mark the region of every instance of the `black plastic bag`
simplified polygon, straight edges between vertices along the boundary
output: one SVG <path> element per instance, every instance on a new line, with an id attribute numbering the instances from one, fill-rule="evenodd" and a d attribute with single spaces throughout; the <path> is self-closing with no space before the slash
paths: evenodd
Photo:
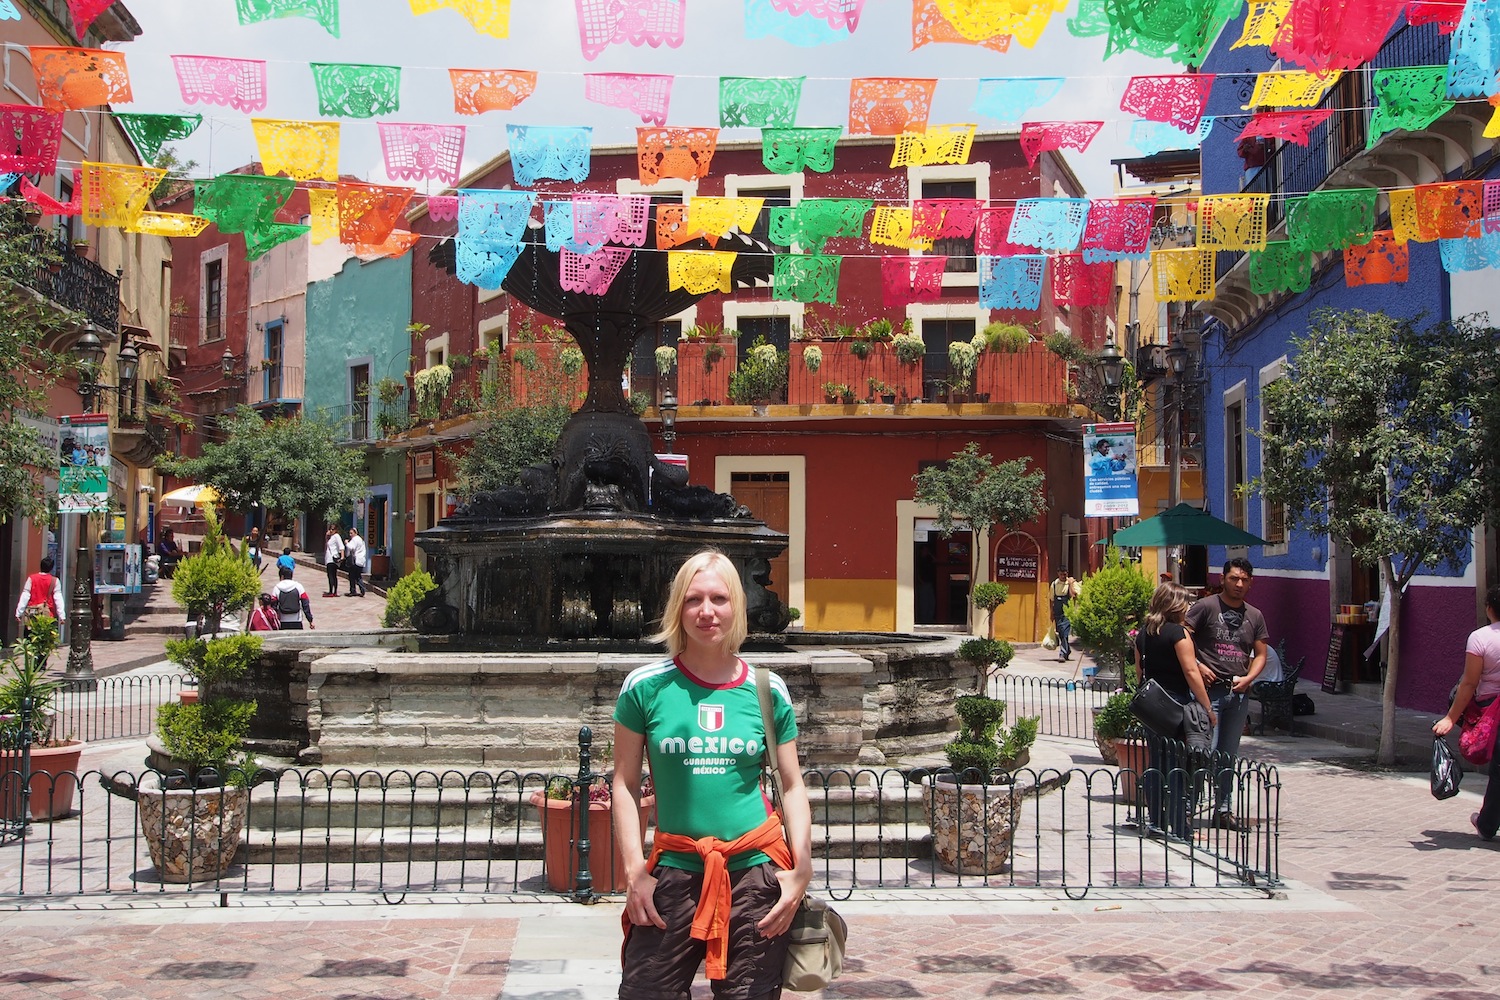
<path id="1" fill-rule="evenodd" d="M 1431 792 L 1434 798 L 1441 800 L 1452 797 L 1459 792 L 1462 775 L 1462 767 L 1457 758 L 1443 737 L 1435 737 L 1433 748 L 1430 781 Z"/>

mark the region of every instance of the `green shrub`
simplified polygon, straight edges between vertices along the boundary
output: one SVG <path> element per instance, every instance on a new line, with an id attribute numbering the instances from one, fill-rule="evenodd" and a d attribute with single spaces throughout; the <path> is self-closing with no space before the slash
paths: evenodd
<path id="1" fill-rule="evenodd" d="M 1022 752 L 1028 749 L 1035 741 L 1039 725 L 1039 717 L 1021 718 L 1002 738 L 1000 732 L 1007 706 L 1005 701 L 980 695 L 966 695 L 955 700 L 955 711 L 961 721 L 961 731 L 957 738 L 945 745 L 944 752 L 952 769 L 961 776 L 970 768 L 977 770 L 986 783 L 991 771 L 998 766 L 1012 766 Z"/>
<path id="2" fill-rule="evenodd" d="M 974 606 L 988 612 L 992 612 L 1008 600 L 1009 592 L 1008 585 L 990 581 L 979 584 L 973 589 L 972 598 Z"/>
<path id="3" fill-rule="evenodd" d="M 985 349 L 992 353 L 1017 353 L 1024 349 L 1031 341 L 1030 332 L 1020 325 L 1000 322 L 995 322 L 987 325 L 980 334 L 984 341 Z"/>
<path id="4" fill-rule="evenodd" d="M 1129 707 L 1133 694 L 1127 690 L 1114 692 L 1094 717 L 1094 731 L 1097 736 L 1106 740 L 1121 739 L 1138 724 Z"/>
<path id="5" fill-rule="evenodd" d="M 212 769 L 223 775 L 232 767 L 245 768 L 245 762 L 238 757 L 257 707 L 256 702 L 216 698 L 192 704 L 167 703 L 158 708 L 157 730 L 164 747 L 175 763 L 185 766 L 190 780 L 195 780 L 201 770 Z"/>
<path id="6" fill-rule="evenodd" d="M 431 575 L 424 570 L 418 569 L 405 575 L 390 588 L 387 594 L 387 603 L 382 625 L 389 628 L 410 626 L 412 614 L 417 604 L 438 588 Z"/>
<path id="7" fill-rule="evenodd" d="M 242 635 L 230 635 L 214 638 L 168 639 L 164 647 L 168 660 L 183 667 L 186 672 L 202 683 L 212 684 L 216 682 L 243 678 L 248 671 L 249 666 L 259 658 L 263 645 L 262 636 L 246 634 Z"/>
<path id="8" fill-rule="evenodd" d="M 1002 670 L 1014 658 L 1014 647 L 1004 640 L 985 638 L 971 638 L 965 640 L 959 645 L 956 655 L 958 659 L 987 666 L 992 664 Z"/>
<path id="9" fill-rule="evenodd" d="M 1110 547 L 1100 571 L 1083 578 L 1079 596 L 1067 604 L 1066 613 L 1076 642 L 1095 651 L 1097 655 L 1122 667 L 1131 649 L 1130 630 L 1139 626 L 1144 620 L 1154 585 L 1118 548 Z"/>
<path id="10" fill-rule="evenodd" d="M 223 617 L 237 614 L 251 604 L 260 592 L 261 577 L 245 553 L 237 553 L 227 544 L 212 506 L 204 510 L 207 526 L 203 546 L 199 553 L 182 560 L 175 571 L 172 586 L 172 597 L 193 619 L 203 618 L 205 631 L 216 634 Z"/>
<path id="11" fill-rule="evenodd" d="M 567 346 L 558 355 L 560 366 L 563 372 L 570 377 L 578 375 L 584 367 L 585 358 L 581 350 L 575 346 Z"/>

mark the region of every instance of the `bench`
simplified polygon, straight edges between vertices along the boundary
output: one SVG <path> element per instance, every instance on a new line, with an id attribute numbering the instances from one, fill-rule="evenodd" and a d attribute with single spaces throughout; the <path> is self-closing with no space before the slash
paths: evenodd
<path id="1" fill-rule="evenodd" d="M 1277 651 L 1283 665 L 1283 678 L 1278 681 L 1260 681 L 1252 685 L 1248 693 L 1249 698 L 1260 703 L 1261 709 L 1259 723 L 1255 730 L 1258 735 L 1264 735 L 1268 721 L 1274 721 L 1278 728 L 1283 728 L 1290 734 L 1294 716 L 1293 703 L 1298 679 L 1306 661 L 1306 657 L 1299 659 L 1295 665 L 1288 668 L 1284 647 L 1279 647 Z"/>

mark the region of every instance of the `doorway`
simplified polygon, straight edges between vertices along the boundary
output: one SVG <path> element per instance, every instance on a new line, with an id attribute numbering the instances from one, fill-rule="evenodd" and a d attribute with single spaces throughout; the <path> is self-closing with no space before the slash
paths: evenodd
<path id="1" fill-rule="evenodd" d="M 913 546 L 914 622 L 917 626 L 967 627 L 969 594 L 971 587 L 971 557 L 972 535 L 967 529 L 957 529 L 945 539 L 933 520 L 919 519 L 915 526 Z"/>
<path id="2" fill-rule="evenodd" d="M 731 475 L 731 495 L 774 531 L 790 534 L 790 474 L 786 472 L 736 472 Z M 789 553 L 785 551 L 770 562 L 771 578 L 767 589 L 781 601 L 790 605 L 789 576 Z"/>

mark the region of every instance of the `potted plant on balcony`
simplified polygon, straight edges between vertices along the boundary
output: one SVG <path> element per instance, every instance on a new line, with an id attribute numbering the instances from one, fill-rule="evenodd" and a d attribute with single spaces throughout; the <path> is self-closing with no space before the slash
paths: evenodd
<path id="1" fill-rule="evenodd" d="M 677 362 L 677 352 L 675 348 L 667 345 L 656 347 L 654 354 L 654 358 L 658 376 L 664 378 L 670 374 Z"/>
<path id="2" fill-rule="evenodd" d="M 955 377 L 951 382 L 948 397 L 949 403 L 960 403 L 967 402 L 969 389 L 971 385 L 978 358 L 978 353 L 971 343 L 960 340 L 950 343 L 948 352 L 949 366 Z"/>
<path id="3" fill-rule="evenodd" d="M 925 343 L 921 337 L 909 332 L 902 332 L 895 335 L 892 341 L 892 347 L 900 364 L 913 366 L 918 365 L 922 362 L 926 349 Z"/>
<path id="4" fill-rule="evenodd" d="M 896 397 L 896 388 L 871 375 L 867 380 L 870 402 L 880 402 L 888 405 L 894 404 Z"/>
<path id="5" fill-rule="evenodd" d="M 1015 354 L 1021 352 L 1031 341 L 1030 331 L 1018 324 L 999 322 L 992 322 L 984 327 L 979 336 L 984 341 L 984 349 L 993 353 L 1006 353 Z"/>
<path id="6" fill-rule="evenodd" d="M 764 415 L 770 403 L 784 394 L 788 381 L 789 355 L 758 337 L 756 343 L 750 348 L 743 363 L 730 375 L 728 393 L 731 402 L 740 405 L 750 404 L 758 415 Z"/>
<path id="7" fill-rule="evenodd" d="M 923 777 L 924 804 L 932 833 L 934 856 L 944 870 L 964 875 L 989 875 L 1006 870 L 1020 814 L 1020 792 L 1013 770 L 1029 763 L 1029 751 L 1038 733 L 1039 717 L 1020 718 L 1002 737 L 1001 730 L 1007 703 L 981 695 L 965 695 L 955 700 L 955 711 L 961 722 L 961 733 L 943 748 L 952 771 Z"/>
<path id="8" fill-rule="evenodd" d="M 48 616 L 34 616 L 28 621 L 27 635 L 17 640 L 7 661 L 4 682 L 0 684 L 0 820 L 24 820 L 27 812 L 32 820 L 53 820 L 72 811 L 83 741 L 55 736 L 53 729 L 55 718 L 54 700 L 63 685 L 46 677 L 47 659 L 58 643 L 57 621 Z M 23 739 L 29 739 L 29 778 L 23 774 Z M 29 727 L 23 727 L 23 709 L 29 712 Z"/>
<path id="9" fill-rule="evenodd" d="M 453 370 L 447 364 L 439 364 L 419 370 L 413 378 L 415 398 L 420 419 L 432 420 L 438 416 L 442 399 L 453 379 Z"/>

